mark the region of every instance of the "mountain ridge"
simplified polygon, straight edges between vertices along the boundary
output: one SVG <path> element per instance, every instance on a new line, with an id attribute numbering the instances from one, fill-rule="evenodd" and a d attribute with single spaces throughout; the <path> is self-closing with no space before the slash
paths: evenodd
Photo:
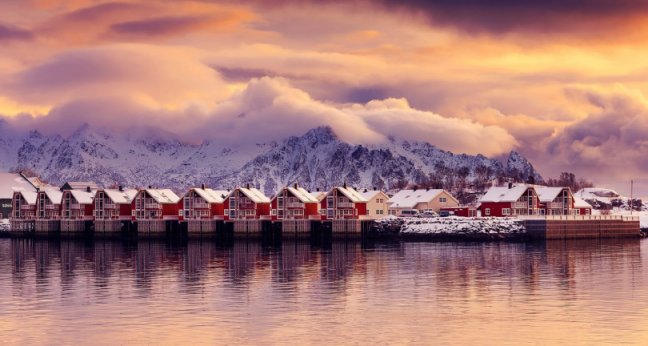
<path id="1" fill-rule="evenodd" d="M 204 183 L 210 186 L 226 188 L 249 183 L 259 187 L 267 194 L 273 193 L 283 186 L 297 182 L 308 189 L 327 189 L 334 185 L 345 183 L 356 186 L 390 189 L 407 185 L 429 186 L 458 183 L 463 186 L 499 179 L 525 180 L 531 175 L 537 182 L 543 179 L 529 161 L 513 150 L 505 162 L 479 155 L 455 154 L 438 148 L 428 143 L 391 138 L 387 143 L 367 145 L 347 143 L 341 140 L 330 127 L 323 126 L 312 129 L 299 136 L 291 136 L 283 140 L 252 145 L 245 148 L 228 147 L 213 141 L 203 141 L 197 144 L 185 143 L 171 137 L 127 133 L 117 134 L 83 125 L 66 137 L 56 134 L 47 135 L 37 131 L 28 131 L 24 135 L 4 133 L 0 142 L 1 169 L 8 171 L 26 169 L 33 171 L 47 181 L 58 185 L 66 181 L 83 180 L 95 181 L 105 186 L 120 185 L 139 187 L 152 186 L 169 187 L 179 191 Z M 8 132 L 1 125 L 0 132 Z"/>

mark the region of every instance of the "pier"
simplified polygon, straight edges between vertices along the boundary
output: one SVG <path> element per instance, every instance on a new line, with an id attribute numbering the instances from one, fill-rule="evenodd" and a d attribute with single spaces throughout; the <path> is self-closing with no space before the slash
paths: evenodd
<path id="1" fill-rule="evenodd" d="M 611 215 L 570 215 L 566 216 L 548 216 L 528 217 L 524 218 L 524 223 L 528 236 L 532 239 L 587 239 L 610 238 L 617 238 L 640 237 L 640 221 L 638 217 Z"/>

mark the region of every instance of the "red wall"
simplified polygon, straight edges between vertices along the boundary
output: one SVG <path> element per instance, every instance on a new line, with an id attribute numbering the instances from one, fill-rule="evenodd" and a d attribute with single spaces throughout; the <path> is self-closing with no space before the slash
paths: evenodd
<path id="1" fill-rule="evenodd" d="M 366 215 L 368 214 L 367 209 L 367 203 L 355 203 L 355 206 L 358 212 L 358 216 Z"/>
<path id="2" fill-rule="evenodd" d="M 486 217 L 488 216 L 493 217 L 501 217 L 506 216 L 502 214 L 502 209 L 507 208 L 511 208 L 511 203 L 509 202 L 482 202 L 479 208 L 481 212 L 481 216 Z M 490 208 L 490 215 L 486 215 L 485 210 L 485 209 Z"/>
<path id="3" fill-rule="evenodd" d="M 162 215 L 165 216 L 173 216 L 178 217 L 179 209 L 178 204 L 162 204 Z"/>

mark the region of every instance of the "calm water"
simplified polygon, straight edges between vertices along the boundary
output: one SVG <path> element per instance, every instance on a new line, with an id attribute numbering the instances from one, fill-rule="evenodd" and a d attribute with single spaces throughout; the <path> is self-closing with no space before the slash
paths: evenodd
<path id="1" fill-rule="evenodd" d="M 161 242 L 90 242 L 0 239 L 0 343 L 18 344 L 322 344 L 383 344 L 406 343 L 439 344 L 648 344 L 648 242 L 639 240 L 598 242 L 588 241 L 529 244 L 384 243 L 338 242 L 314 245 L 307 242 L 285 242 L 278 244 L 239 241 L 227 245 L 207 240 L 176 244 Z"/>

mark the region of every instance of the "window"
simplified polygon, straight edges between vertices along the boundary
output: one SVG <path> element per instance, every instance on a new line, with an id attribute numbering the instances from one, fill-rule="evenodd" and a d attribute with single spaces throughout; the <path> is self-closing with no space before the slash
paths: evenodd
<path id="1" fill-rule="evenodd" d="M 445 197 L 440 197 L 439 200 L 440 203 L 447 203 L 447 198 Z"/>
<path id="2" fill-rule="evenodd" d="M 335 214 L 334 213 L 334 209 L 330 208 L 328 209 L 327 210 L 327 218 L 333 218 Z"/>
<path id="3" fill-rule="evenodd" d="M 580 215 L 580 209 L 576 209 L 576 215 Z"/>
<path id="4" fill-rule="evenodd" d="M 506 216 L 510 215 L 511 213 L 511 212 L 510 208 L 503 208 L 502 210 L 502 214 Z"/>
<path id="5" fill-rule="evenodd" d="M 277 210 L 276 209 L 272 209 L 271 214 L 271 215 L 276 216 L 277 214 Z"/>
<path id="6" fill-rule="evenodd" d="M 378 215 L 382 215 L 384 214 L 384 210 L 380 209 L 378 209 L 377 211 L 376 209 L 376 214 Z"/>
<path id="7" fill-rule="evenodd" d="M 485 208 L 485 214 L 486 216 L 490 216 L 491 215 L 490 211 L 491 212 L 490 208 Z"/>
<path id="8" fill-rule="evenodd" d="M 278 218 L 281 219 L 284 217 L 284 210 L 282 209 L 281 208 L 278 212 Z"/>
<path id="9" fill-rule="evenodd" d="M 277 204 L 278 208 L 283 209 L 284 207 L 284 198 L 282 197 L 277 197 Z"/>

